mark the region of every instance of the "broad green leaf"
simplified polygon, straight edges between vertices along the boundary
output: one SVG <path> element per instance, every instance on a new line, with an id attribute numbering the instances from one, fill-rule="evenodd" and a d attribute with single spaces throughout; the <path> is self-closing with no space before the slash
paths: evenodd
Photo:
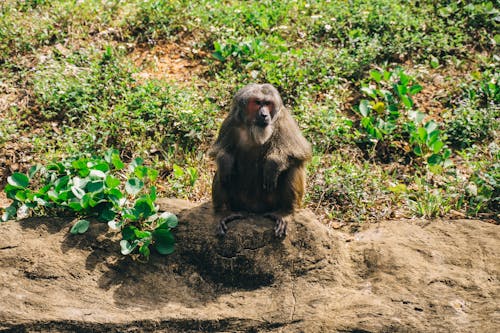
<path id="1" fill-rule="evenodd" d="M 214 58 L 222 62 L 225 62 L 226 58 L 221 55 L 223 54 L 219 51 L 215 51 L 217 52 L 213 52 L 212 55 Z"/>
<path id="2" fill-rule="evenodd" d="M 15 200 L 15 196 L 17 192 L 18 191 L 20 190 L 19 187 L 14 186 L 10 184 L 6 184 L 4 188 L 4 191 L 9 199 Z"/>
<path id="3" fill-rule="evenodd" d="M 65 173 L 66 169 L 66 168 L 62 163 L 58 162 L 58 163 L 49 164 L 47 167 L 47 170 L 51 170 L 56 171 L 61 174 Z"/>
<path id="4" fill-rule="evenodd" d="M 417 145 L 418 146 L 415 146 L 413 150 L 416 155 L 418 156 L 422 156 L 422 151 L 421 147 Z"/>
<path id="5" fill-rule="evenodd" d="M 150 192 L 149 194 L 150 200 L 151 200 L 153 204 L 155 200 L 156 200 L 157 196 L 157 190 L 155 186 L 151 186 L 150 188 Z"/>
<path id="6" fill-rule="evenodd" d="M 70 231 L 71 234 L 82 234 L 86 232 L 88 230 L 90 223 L 89 221 L 83 219 L 78 221 L 73 225 L 73 226 Z"/>
<path id="7" fill-rule="evenodd" d="M 402 95 L 401 97 L 401 101 L 402 101 L 406 108 L 411 109 L 413 106 L 413 101 L 406 95 Z"/>
<path id="8" fill-rule="evenodd" d="M 123 162 L 122 162 L 120 157 L 119 154 L 113 154 L 111 159 L 111 163 L 112 163 L 116 170 L 122 170 L 124 167 L 125 166 Z"/>
<path id="9" fill-rule="evenodd" d="M 136 247 L 137 247 L 138 243 L 134 241 L 135 242 L 130 243 L 129 241 L 125 240 L 121 240 L 120 243 L 121 248 L 121 252 L 123 255 L 127 255 L 133 252 Z"/>
<path id="10" fill-rule="evenodd" d="M 142 165 L 143 165 L 144 161 L 143 159 L 138 157 L 139 158 L 135 158 L 129 165 L 129 172 L 133 173 L 136 167 Z"/>
<path id="11" fill-rule="evenodd" d="M 169 212 L 163 212 L 159 217 L 158 225 L 156 229 L 175 228 L 178 224 L 178 220 L 177 216 Z"/>
<path id="12" fill-rule="evenodd" d="M 160 173 L 156 170 L 151 168 L 148 168 L 147 172 L 147 176 L 150 181 L 153 182 L 156 180 L 159 174 Z"/>
<path id="13" fill-rule="evenodd" d="M 370 109 L 369 108 L 369 104 L 368 100 L 361 100 L 359 106 L 359 111 L 362 116 L 367 117 L 368 117 Z"/>
<path id="14" fill-rule="evenodd" d="M 426 114 L 423 113 L 418 111 L 409 111 L 408 114 L 409 118 L 412 119 L 415 124 L 418 125 L 423 121 L 426 115 Z"/>
<path id="15" fill-rule="evenodd" d="M 7 178 L 8 183 L 13 186 L 19 188 L 24 188 L 28 187 L 29 183 L 29 179 L 27 175 L 23 173 L 16 172 Z"/>
<path id="16" fill-rule="evenodd" d="M 400 70 L 399 73 L 399 77 L 401 85 L 405 87 L 405 91 L 407 85 L 411 79 L 411 77 L 406 74 L 403 70 Z"/>
<path id="17" fill-rule="evenodd" d="M 5 222 L 16 217 L 17 213 L 17 208 L 15 204 L 12 204 L 6 208 L 5 209 L 1 219 L 2 219 L 3 222 Z"/>
<path id="18" fill-rule="evenodd" d="M 15 197 L 15 199 L 21 202 L 25 202 L 27 198 L 27 190 L 24 190 L 20 189 L 16 192 Z"/>
<path id="19" fill-rule="evenodd" d="M 74 194 L 76 198 L 81 199 L 85 195 L 85 191 L 80 188 L 76 186 L 72 186 L 71 189 L 72 193 Z"/>
<path id="20" fill-rule="evenodd" d="M 144 256 L 144 257 L 149 258 L 150 254 L 149 243 L 144 243 L 146 244 L 141 245 L 139 249 L 139 253 Z"/>
<path id="21" fill-rule="evenodd" d="M 113 148 L 109 148 L 104 154 L 104 160 L 109 163 L 113 162 L 112 161 L 112 157 L 114 154 L 118 154 L 118 152 L 117 150 Z"/>
<path id="22" fill-rule="evenodd" d="M 33 178 L 35 174 L 44 169 L 44 167 L 42 165 L 38 164 L 31 166 L 28 172 L 28 176 L 30 180 L 31 179 Z"/>
<path id="23" fill-rule="evenodd" d="M 142 166 L 138 165 L 140 166 L 135 167 L 134 171 L 134 175 L 140 179 L 144 178 L 147 174 L 147 170 L 148 168 L 144 166 Z"/>
<path id="24" fill-rule="evenodd" d="M 438 126 L 436 122 L 432 120 L 431 120 L 425 124 L 425 128 L 427 132 L 429 134 L 438 128 Z"/>
<path id="25" fill-rule="evenodd" d="M 427 132 L 425 128 L 421 127 L 420 126 L 417 130 L 418 136 L 420 140 L 422 143 L 426 142 L 427 134 Z"/>
<path id="26" fill-rule="evenodd" d="M 429 165 L 435 165 L 439 164 L 442 160 L 442 159 L 441 155 L 437 154 L 432 154 L 432 155 L 428 157 L 427 161 Z"/>
<path id="27" fill-rule="evenodd" d="M 135 229 L 134 232 L 135 236 L 139 239 L 142 239 L 151 237 L 151 232 L 149 231 L 145 231 L 137 229 Z"/>
<path id="28" fill-rule="evenodd" d="M 361 92 L 365 93 L 365 94 L 373 99 L 376 99 L 376 90 L 370 87 L 366 87 L 366 86 L 361 88 Z"/>
<path id="29" fill-rule="evenodd" d="M 134 226 L 129 225 L 122 229 L 122 238 L 129 241 L 133 240 L 136 238 L 135 235 L 135 230 L 137 230 L 138 229 Z"/>
<path id="30" fill-rule="evenodd" d="M 153 237 L 155 241 L 154 244 L 155 249 L 161 254 L 170 254 L 174 252 L 175 248 L 174 249 L 175 240 L 172 233 L 167 229 L 156 229 L 153 233 Z"/>
<path id="31" fill-rule="evenodd" d="M 176 178 L 182 178 L 184 175 L 184 170 L 179 166 L 175 164 L 173 166 L 173 173 Z"/>
<path id="32" fill-rule="evenodd" d="M 80 202 L 82 207 L 85 209 L 95 207 L 97 203 L 93 198 L 91 193 L 85 193 L 85 195 L 81 198 Z"/>
<path id="33" fill-rule="evenodd" d="M 444 143 L 443 142 L 438 140 L 437 142 L 436 140 L 432 146 L 433 153 L 438 153 L 444 145 Z"/>
<path id="34" fill-rule="evenodd" d="M 101 180 L 97 181 L 95 181 L 89 182 L 86 186 L 86 190 L 89 192 L 93 193 L 100 192 L 104 190 L 104 182 Z"/>
<path id="35" fill-rule="evenodd" d="M 106 177 L 105 182 L 107 187 L 110 188 L 115 188 L 119 186 L 120 184 L 120 180 L 112 175 L 108 174 Z"/>
<path id="36" fill-rule="evenodd" d="M 109 165 L 106 163 L 101 162 L 91 167 L 92 170 L 98 170 L 104 173 L 105 173 L 109 171 Z"/>
<path id="37" fill-rule="evenodd" d="M 54 183 L 55 190 L 59 193 L 62 189 L 66 189 L 68 186 L 68 182 L 69 184 L 70 177 L 66 175 L 57 179 Z"/>
<path id="38" fill-rule="evenodd" d="M 376 81 L 378 84 L 381 81 L 383 73 L 380 72 L 375 70 L 371 70 L 373 71 L 370 71 L 370 77 Z"/>
<path id="39" fill-rule="evenodd" d="M 74 187 L 83 188 L 81 189 L 85 188 L 85 187 L 89 180 L 88 178 L 73 177 L 72 182 Z"/>
<path id="40" fill-rule="evenodd" d="M 421 90 L 422 92 L 423 87 L 420 85 L 416 84 L 412 86 L 411 86 L 409 90 L 410 95 L 414 95 L 420 92 Z"/>
<path id="41" fill-rule="evenodd" d="M 451 155 L 451 150 L 449 149 L 445 149 L 442 154 L 444 160 L 447 160 Z"/>
<path id="42" fill-rule="evenodd" d="M 125 189 L 127 193 L 131 195 L 135 195 L 140 192 L 144 185 L 143 181 L 135 177 L 133 178 L 128 179 L 125 185 Z"/>
<path id="43" fill-rule="evenodd" d="M 148 217 L 155 213 L 155 209 L 154 204 L 150 198 L 149 196 L 145 195 L 135 201 L 134 205 L 134 209 L 136 212 L 136 216 Z"/>
<path id="44" fill-rule="evenodd" d="M 95 179 L 97 178 L 101 179 L 105 179 L 106 177 L 106 176 L 105 172 L 101 171 L 102 170 L 91 169 L 89 175 L 91 177 Z"/>
<path id="45" fill-rule="evenodd" d="M 116 218 L 116 214 L 110 207 L 106 207 L 101 211 L 99 215 L 99 219 L 102 221 L 109 221 L 114 220 L 115 216 Z"/>
<path id="46" fill-rule="evenodd" d="M 87 161 L 89 161 L 85 158 L 81 158 L 83 159 L 79 159 L 72 162 L 71 165 L 73 168 L 77 170 L 88 169 L 87 165 Z"/>
<path id="47" fill-rule="evenodd" d="M 83 210 L 83 208 L 80 202 L 73 201 L 68 203 L 68 207 L 69 207 L 74 211 L 79 212 Z"/>

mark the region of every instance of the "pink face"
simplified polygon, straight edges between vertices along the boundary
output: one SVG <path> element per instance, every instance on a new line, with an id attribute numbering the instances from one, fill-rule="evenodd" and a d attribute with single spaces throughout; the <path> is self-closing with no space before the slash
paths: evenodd
<path id="1" fill-rule="evenodd" d="M 275 113 L 275 108 L 274 103 L 269 100 L 265 99 L 251 98 L 248 102 L 246 109 L 246 119 L 255 124 L 259 126 L 264 127 L 271 123 Z"/>

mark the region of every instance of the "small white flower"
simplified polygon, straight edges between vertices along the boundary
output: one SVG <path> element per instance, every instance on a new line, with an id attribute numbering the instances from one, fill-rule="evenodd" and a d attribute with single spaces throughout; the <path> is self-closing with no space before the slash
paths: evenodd
<path id="1" fill-rule="evenodd" d="M 327 23 L 324 27 L 325 31 L 329 32 L 332 28 L 332 26 L 328 24 Z"/>

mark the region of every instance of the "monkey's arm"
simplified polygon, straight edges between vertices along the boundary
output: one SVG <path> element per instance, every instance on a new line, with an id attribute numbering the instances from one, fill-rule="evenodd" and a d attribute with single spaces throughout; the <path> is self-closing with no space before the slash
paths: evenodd
<path id="1" fill-rule="evenodd" d="M 222 149 L 216 154 L 217 172 L 217 176 L 222 184 L 228 184 L 231 180 L 234 170 L 234 156 L 226 151 Z"/>
<path id="2" fill-rule="evenodd" d="M 277 187 L 277 183 L 279 175 L 285 170 L 289 167 L 289 164 L 286 157 L 284 158 L 276 154 L 270 154 L 265 160 L 263 167 L 263 189 L 267 191 L 274 191 Z"/>

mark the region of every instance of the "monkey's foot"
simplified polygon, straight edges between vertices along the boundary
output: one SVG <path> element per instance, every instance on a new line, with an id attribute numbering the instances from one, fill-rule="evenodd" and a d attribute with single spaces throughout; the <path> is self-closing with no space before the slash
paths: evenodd
<path id="1" fill-rule="evenodd" d="M 287 223 L 284 218 L 276 214 L 275 214 L 269 213 L 271 214 L 265 214 L 264 217 L 270 218 L 276 222 L 275 229 L 275 236 L 281 238 L 286 236 L 287 228 Z"/>
<path id="2" fill-rule="evenodd" d="M 235 220 L 244 218 L 245 217 L 241 214 L 232 214 L 222 219 L 221 219 L 217 228 L 217 234 L 221 236 L 224 236 L 227 232 L 228 228 L 226 224 Z"/>

